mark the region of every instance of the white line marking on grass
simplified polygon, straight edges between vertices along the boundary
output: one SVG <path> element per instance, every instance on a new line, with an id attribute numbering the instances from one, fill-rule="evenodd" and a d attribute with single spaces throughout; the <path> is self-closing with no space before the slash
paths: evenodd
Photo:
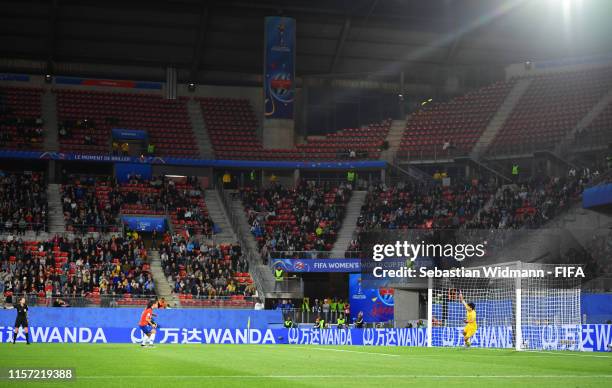
<path id="1" fill-rule="evenodd" d="M 377 379 L 381 378 L 390 379 L 408 379 L 412 378 L 417 379 L 495 379 L 499 378 L 508 379 L 516 378 L 519 379 L 530 379 L 534 378 L 545 379 L 568 378 L 576 379 L 611 378 L 612 374 L 604 375 L 503 375 L 404 375 L 396 375 L 137 375 L 123 376 L 119 375 L 79 376 L 77 374 L 76 379 L 111 379 L 115 380 L 120 379 L 157 378 L 176 379 L 305 379 L 309 378 L 322 379 L 332 379 L 336 378 L 343 379 L 351 378 L 372 379 Z"/>
<path id="2" fill-rule="evenodd" d="M 605 358 L 612 359 L 612 355 L 599 355 L 587 352 L 582 352 L 578 353 L 574 352 L 570 352 L 566 353 L 550 351 L 545 351 L 527 350 L 526 353 L 536 353 L 545 355 L 550 356 L 567 356 L 582 357 L 601 358 Z"/>
<path id="3" fill-rule="evenodd" d="M 400 357 L 400 355 L 396 354 L 383 353 L 377 352 L 358 351 L 343 349 L 326 348 L 320 347 L 312 347 L 307 349 L 315 350 L 328 351 L 341 352 L 354 353 L 372 355 L 377 355 L 393 357 Z"/>

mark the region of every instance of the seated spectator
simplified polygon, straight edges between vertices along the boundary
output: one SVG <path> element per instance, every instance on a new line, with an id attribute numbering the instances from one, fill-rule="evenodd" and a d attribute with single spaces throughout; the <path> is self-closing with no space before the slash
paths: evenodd
<path id="1" fill-rule="evenodd" d="M 285 189 L 281 185 L 273 184 L 268 189 L 262 190 L 247 188 L 241 190 L 241 195 L 251 226 L 251 231 L 256 238 L 263 257 L 267 259 L 282 252 L 283 257 L 314 255 L 322 251 L 329 251 L 332 247 L 343 218 L 345 206 L 351 194 L 350 186 L 344 183 L 336 187 L 329 184 L 317 185 L 311 182 L 303 182 L 299 183 L 294 189 Z"/>
<path id="2" fill-rule="evenodd" d="M 214 222 L 208 216 L 204 199 L 202 195 L 203 191 L 196 178 L 188 178 L 176 181 L 163 176 L 147 180 L 137 174 L 130 175 L 127 183 L 118 184 L 115 180 L 108 177 L 86 177 L 70 176 L 67 184 L 62 186 L 65 219 L 70 229 L 83 232 L 90 231 L 102 231 L 115 229 L 119 223 L 118 218 L 120 214 L 134 214 L 169 215 L 175 230 L 193 235 L 202 234 L 210 236 L 214 233 Z"/>
<path id="3" fill-rule="evenodd" d="M 34 173 L 19 173 L 17 174 L 7 173 L 0 175 L 0 233 L 5 232 L 10 232 L 24 234 L 26 230 L 42 231 L 46 230 L 48 205 L 47 204 L 46 185 L 43 174 L 32 172 Z"/>
<path id="4" fill-rule="evenodd" d="M 155 295 L 152 277 L 148 270 L 149 266 L 147 256 L 142 254 L 143 241 L 121 238 L 101 239 L 97 240 L 90 238 L 85 240 L 77 239 L 70 241 L 57 237 L 49 241 L 41 242 L 25 242 L 21 240 L 5 241 L 0 242 L 0 268 L 4 274 L 1 279 L 6 289 L 17 295 L 30 294 L 46 297 L 61 298 L 53 303 L 56 305 L 65 306 L 64 298 L 87 297 L 94 295 L 128 294 L 148 296 Z"/>
<path id="5" fill-rule="evenodd" d="M 248 272 L 247 262 L 242 258 L 239 246 L 230 244 L 208 245 L 200 245 L 199 241 L 194 239 L 188 240 L 179 235 L 174 235 L 171 242 L 165 242 L 160 245 L 160 256 L 164 273 L 174 284 L 174 292 L 180 294 L 187 294 L 200 299 L 214 299 L 220 297 L 228 297 L 238 295 L 249 297 L 253 296 L 255 292 L 254 288 L 237 275 Z M 192 247 L 188 247 L 191 243 Z"/>

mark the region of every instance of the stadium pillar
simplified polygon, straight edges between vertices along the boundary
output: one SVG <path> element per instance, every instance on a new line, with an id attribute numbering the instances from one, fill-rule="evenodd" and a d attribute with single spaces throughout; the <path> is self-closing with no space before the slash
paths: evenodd
<path id="1" fill-rule="evenodd" d="M 300 179 L 300 171 L 299 169 L 295 169 L 294 171 L 294 175 L 293 179 L 294 185 L 297 184 Z"/>
<path id="2" fill-rule="evenodd" d="M 263 145 L 265 149 L 286 149 L 294 147 L 295 127 L 295 121 L 292 119 L 264 119 L 263 132 Z"/>
<path id="3" fill-rule="evenodd" d="M 47 174 L 49 181 L 49 183 L 54 183 L 58 180 L 56 174 L 56 161 L 54 160 L 50 160 L 48 161 Z"/>

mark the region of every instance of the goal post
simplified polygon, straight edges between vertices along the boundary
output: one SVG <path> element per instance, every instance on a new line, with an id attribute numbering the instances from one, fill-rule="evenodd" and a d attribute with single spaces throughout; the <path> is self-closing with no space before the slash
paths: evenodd
<path id="1" fill-rule="evenodd" d="M 461 294 L 467 303 L 475 303 L 477 330 L 471 340 L 472 346 L 496 348 L 512 348 L 516 350 L 581 350 L 580 280 L 576 278 L 555 277 L 554 267 L 562 267 L 558 265 L 513 262 L 482 267 L 464 268 L 461 277 L 438 277 L 428 279 L 427 325 L 427 346 L 464 346 L 463 332 L 466 309 L 460 301 Z"/>

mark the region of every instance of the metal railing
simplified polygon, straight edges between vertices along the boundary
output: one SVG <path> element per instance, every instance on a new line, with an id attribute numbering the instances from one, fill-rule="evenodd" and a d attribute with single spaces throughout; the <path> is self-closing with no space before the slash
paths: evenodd
<path id="1" fill-rule="evenodd" d="M 345 258 L 347 257 L 343 251 L 343 257 L 335 257 L 332 251 L 273 251 L 269 253 L 269 259 L 273 260 L 276 259 L 317 259 L 340 258 Z"/>
<path id="2" fill-rule="evenodd" d="M 68 222 L 66 224 L 66 232 L 69 233 L 81 234 L 94 233 L 121 233 L 123 230 L 123 223 L 109 224 L 75 224 Z"/>
<path id="3" fill-rule="evenodd" d="M 274 279 L 271 285 L 271 290 L 267 291 L 266 294 L 273 294 L 273 297 L 282 297 L 283 294 L 287 293 L 298 294 L 303 295 L 304 289 L 304 283 L 302 278 L 295 275 L 290 276 L 286 277 L 281 281 L 277 281 Z M 257 278 L 264 279 L 267 277 L 260 271 L 270 271 L 270 275 L 274 269 L 266 266 L 257 266 L 254 271 L 254 279 Z"/>
<path id="4" fill-rule="evenodd" d="M 434 147 L 433 154 L 430 150 L 424 151 L 426 150 L 412 151 L 402 150 L 401 148 L 397 151 L 395 159 L 397 162 L 420 161 L 443 161 L 452 160 L 457 157 L 465 156 L 469 156 L 469 151 L 461 150 L 453 147 L 449 149 L 444 150 L 442 145 Z"/>
<path id="5" fill-rule="evenodd" d="M 337 324 L 337 320 L 342 312 L 334 311 L 329 311 L 325 312 L 321 311 L 313 311 L 312 307 L 311 305 L 309 310 L 305 310 L 297 308 L 287 309 L 281 309 L 284 319 L 288 316 L 291 318 L 294 323 L 305 325 L 314 324 L 318 316 L 319 317 L 327 322 L 328 327 L 335 327 Z M 364 323 L 364 328 L 381 327 L 393 327 L 393 321 L 388 321 L 386 322 L 372 322 Z M 346 317 L 346 323 L 353 326 L 354 322 L 348 317 Z"/>
<path id="6" fill-rule="evenodd" d="M 27 232 L 32 232 L 39 233 L 48 231 L 48 227 L 47 223 L 24 223 L 26 224 L 21 226 L 19 222 L 13 222 L 10 227 L 6 227 L 5 222 L 0 221 L 0 234 L 7 233 L 19 234 L 23 234 Z"/>
<path id="7" fill-rule="evenodd" d="M 257 271 L 257 264 L 261 263 L 261 258 L 259 254 L 251 251 L 248 244 L 247 239 L 240 226 L 239 216 L 232 210 L 232 199 L 229 193 L 224 189 L 222 184 L 216 184 L 215 186 L 227 215 L 230 224 L 242 249 L 242 254 L 246 256 L 245 259 L 249 262 L 252 269 L 253 279 L 258 294 L 263 300 L 265 297 L 264 289 L 262 283 L 262 279 Z"/>
<path id="8" fill-rule="evenodd" d="M 159 299 L 164 297 L 166 301 L 170 301 L 175 299 L 174 295 L 159 296 L 153 295 L 99 295 L 77 296 L 39 296 L 35 294 L 13 294 L 6 302 L 4 307 L 8 307 L 12 304 L 16 304 L 22 296 L 26 298 L 26 302 L 29 306 L 50 307 L 109 307 L 113 308 L 146 306 L 149 301 Z M 169 302 L 167 308 L 253 308 L 256 301 L 256 297 L 250 296 L 244 297 L 240 299 L 230 296 L 202 297 L 188 295 L 176 297 L 179 303 L 174 305 Z"/>

